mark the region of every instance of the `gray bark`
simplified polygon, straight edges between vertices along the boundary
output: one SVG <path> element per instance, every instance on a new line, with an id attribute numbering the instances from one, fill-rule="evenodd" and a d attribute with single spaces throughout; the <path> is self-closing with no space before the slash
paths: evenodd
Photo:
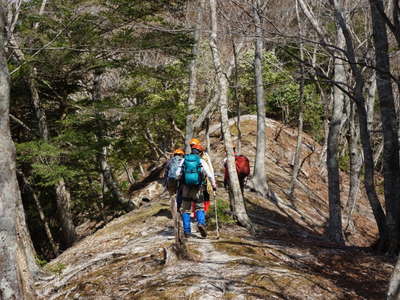
<path id="1" fill-rule="evenodd" d="M 375 97 L 376 89 L 376 72 L 374 72 L 370 79 L 368 91 L 368 94 L 366 100 L 366 104 L 368 128 L 370 132 L 373 130 L 374 114 Z"/>
<path id="2" fill-rule="evenodd" d="M 297 139 L 296 148 L 293 163 L 293 169 L 290 187 L 289 192 L 290 197 L 293 198 L 296 183 L 298 174 L 300 170 L 300 161 L 302 140 L 303 124 L 303 113 L 304 91 L 304 67 L 302 63 L 300 67 L 301 76 L 300 80 L 299 89 L 299 117 Z M 299 43 L 300 51 L 300 57 L 301 61 L 304 61 L 304 46 L 301 38 L 303 34 L 302 26 L 298 8 L 298 1 L 296 1 L 296 13 L 299 30 L 299 35 L 300 39 Z"/>
<path id="3" fill-rule="evenodd" d="M 400 256 L 399 256 L 391 277 L 387 294 L 387 300 L 396 300 L 400 299 Z"/>
<path id="4" fill-rule="evenodd" d="M 23 299 L 27 296 L 32 296 L 31 285 L 32 274 L 30 265 L 28 266 L 29 256 L 33 253 L 28 253 L 30 244 L 30 238 L 27 242 L 27 249 L 22 248 L 24 235 L 20 236 L 19 233 L 27 233 L 20 228 L 25 223 L 19 217 L 19 204 L 21 204 L 21 198 L 16 176 L 15 147 L 11 138 L 9 123 L 9 116 L 10 94 L 9 76 L 5 51 L 5 39 L 4 35 L 5 29 L 5 4 L 2 0 L 0 7 L 0 143 L 2 150 L 0 153 L 0 219 L 0 268 L 1 272 L 0 283 L 0 298 L 5 300 L 12 299 Z"/>
<path id="5" fill-rule="evenodd" d="M 241 192 L 237 173 L 236 169 L 229 123 L 228 114 L 228 101 L 227 97 L 228 89 L 228 83 L 227 78 L 222 71 L 222 68 L 220 56 L 220 52 L 217 46 L 217 17 L 216 0 L 209 0 L 210 5 L 211 25 L 211 31 L 209 44 L 211 49 L 216 76 L 218 81 L 218 85 L 220 93 L 219 103 L 221 116 L 222 129 L 224 138 L 224 143 L 227 154 L 227 163 L 230 179 L 230 188 L 232 192 L 232 196 L 233 212 L 239 224 L 245 227 L 249 230 L 253 230 L 252 224 L 247 214 L 242 193 Z"/>
<path id="6" fill-rule="evenodd" d="M 345 230 L 346 231 L 348 227 L 352 227 L 352 215 L 355 208 L 360 186 L 360 173 L 363 163 L 363 158 L 358 146 L 359 140 L 360 139 L 359 132 L 360 131 L 359 126 L 355 119 L 355 114 L 356 114 L 354 105 L 351 103 L 349 131 L 348 145 L 350 157 L 350 186 L 346 208 L 346 213 L 347 217 L 346 221 Z M 374 72 L 369 80 L 368 85 L 366 101 L 367 119 L 367 124 L 369 132 L 371 132 L 373 126 L 374 108 L 374 103 L 376 88 L 376 77 Z M 376 161 L 375 156 L 373 161 Z"/>
<path id="7" fill-rule="evenodd" d="M 220 92 L 217 88 L 214 95 L 212 98 L 208 103 L 194 123 L 194 130 L 195 130 L 199 129 L 202 124 L 205 120 L 212 112 L 214 108 L 218 103 L 220 96 Z M 229 79 L 231 75 L 234 67 L 235 61 L 234 55 L 228 65 L 225 75 Z M 241 41 L 236 46 L 236 51 L 238 57 L 240 53 L 240 52 L 243 48 L 244 43 Z"/>
<path id="8" fill-rule="evenodd" d="M 260 9 L 261 5 L 260 0 L 255 0 L 253 3 L 253 20 L 255 27 L 256 34 L 255 45 L 255 56 L 254 60 L 255 76 L 256 104 L 257 102 L 257 130 L 256 151 L 255 164 L 253 172 L 252 184 L 255 191 L 264 197 L 267 197 L 269 192 L 269 188 L 267 184 L 266 167 L 265 155 L 266 151 L 266 144 L 265 125 L 266 117 L 263 81 L 262 72 L 262 54 L 263 50 L 262 29 L 262 24 L 260 14 Z"/>
<path id="9" fill-rule="evenodd" d="M 192 139 L 194 132 L 194 125 L 193 127 L 195 104 L 196 99 L 197 83 L 197 61 L 199 50 L 201 34 L 202 15 L 204 3 L 204 0 L 200 0 L 198 4 L 196 22 L 194 28 L 194 32 L 193 39 L 194 37 L 194 42 L 192 50 L 192 59 L 189 65 L 189 93 L 188 97 L 187 108 L 188 112 L 186 117 L 185 146 L 186 153 L 190 153 L 190 140 Z"/>
<path id="10" fill-rule="evenodd" d="M 399 150 L 399 144 L 393 92 L 390 74 L 389 47 L 385 23 L 382 15 L 379 11 L 384 11 L 383 1 L 379 0 L 370 0 L 371 15 L 373 31 L 373 38 L 375 50 L 375 56 L 377 83 L 377 87 L 380 109 L 384 143 L 383 158 L 384 190 L 386 209 L 387 223 L 389 231 L 389 247 L 388 251 L 393 254 L 397 252 L 399 247 L 400 205 L 400 173 Z"/>
<path id="11" fill-rule="evenodd" d="M 341 122 L 343 118 L 343 109 L 345 98 L 344 92 L 336 86 L 333 89 L 333 108 L 331 120 L 329 126 L 328 140 L 327 157 L 328 181 L 329 201 L 329 213 L 328 236 L 333 241 L 343 244 L 344 240 L 342 230 L 340 189 L 339 168 L 337 153 L 338 155 L 338 144 L 341 128 Z M 341 53 L 337 50 L 335 61 L 334 81 L 340 84 L 345 84 L 346 80 L 346 72 L 344 66 L 344 61 Z M 336 44 L 340 49 L 344 48 L 345 44 L 344 36 L 341 28 L 337 28 L 337 35 Z"/>
<path id="12" fill-rule="evenodd" d="M 237 130 L 238 131 L 237 136 L 236 149 L 237 153 L 241 153 L 241 127 L 240 122 L 241 118 L 240 99 L 238 95 L 238 62 L 237 58 L 238 58 L 237 48 L 235 44 L 235 41 L 233 39 L 232 44 L 233 49 L 234 67 L 234 88 L 233 86 L 234 94 L 234 98 L 236 102 L 236 106 L 237 120 L 236 124 Z"/>
<path id="13" fill-rule="evenodd" d="M 364 80 L 356 58 L 352 38 L 345 21 L 340 12 L 336 10 L 335 13 L 335 17 L 339 25 L 342 29 L 346 43 L 346 51 L 345 53 L 351 67 L 355 82 L 355 87 L 353 88 L 354 98 L 357 108 L 360 130 L 360 137 L 362 145 L 364 157 L 364 167 L 365 175 L 364 184 L 368 198 L 370 204 L 378 227 L 380 242 L 378 246 L 380 248 L 384 248 L 387 241 L 388 233 L 385 214 L 379 201 L 375 188 L 373 153 L 370 138 L 370 133 L 368 129 L 368 118 L 365 106 L 366 102 L 363 95 Z M 334 0 L 330 0 L 335 8 Z"/>
<path id="14" fill-rule="evenodd" d="M 361 154 L 358 147 L 359 137 L 357 133 L 358 125 L 355 121 L 355 106 L 352 102 L 350 105 L 350 120 L 349 125 L 348 144 L 348 148 L 350 159 L 350 184 L 347 204 L 346 207 L 346 214 L 347 218 L 346 220 L 345 231 L 351 224 L 351 217 L 355 207 L 359 191 L 360 181 L 360 172 L 363 162 Z"/>
<path id="15" fill-rule="evenodd" d="M 77 238 L 75 227 L 72 220 L 73 219 L 72 214 L 70 208 L 71 199 L 70 198 L 70 194 L 65 184 L 64 179 L 60 179 L 56 187 L 57 212 L 59 219 L 61 223 L 63 239 L 64 243 L 68 247 L 72 246 L 74 242 Z"/>

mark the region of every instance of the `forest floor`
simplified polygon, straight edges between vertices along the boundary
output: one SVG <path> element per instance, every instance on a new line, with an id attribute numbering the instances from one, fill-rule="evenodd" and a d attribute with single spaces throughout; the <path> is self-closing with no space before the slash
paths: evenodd
<path id="1" fill-rule="evenodd" d="M 249 189 L 245 190 L 246 205 L 250 217 L 256 227 L 256 233 L 252 234 L 230 222 L 229 217 L 221 208 L 220 239 L 216 238 L 212 212 L 208 221 L 209 236 L 203 240 L 198 233 L 187 241 L 191 259 L 182 260 L 177 258 L 173 249 L 174 237 L 168 195 L 156 180 L 133 194 L 134 199 L 147 199 L 139 209 L 119 217 L 102 228 L 80 240 L 45 267 L 51 275 L 36 282 L 36 289 L 39 299 L 384 299 L 390 275 L 393 268 L 393 261 L 384 256 L 375 255 L 368 247 L 375 240 L 377 232 L 373 216 L 362 191 L 352 215 L 352 221 L 345 231 L 346 246 L 340 247 L 327 241 L 324 235 L 328 208 L 324 168 L 320 164 L 321 148 L 306 135 L 303 141 L 303 171 L 299 177 L 299 184 L 293 199 L 287 196 L 291 169 L 290 163 L 296 140 L 295 130 L 268 119 L 268 146 L 267 162 L 270 187 L 276 196 L 276 201 L 259 197 Z M 254 158 L 255 122 L 252 118 L 242 118 L 242 152 L 250 158 Z M 223 149 L 217 132 L 212 138 L 213 162 L 223 161 Z M 344 172 L 341 177 L 343 199 L 347 199 L 348 179 Z M 227 203 L 227 193 L 223 188 L 219 188 L 216 197 L 219 203 Z M 216 163 L 216 173 L 221 174 L 221 167 Z M 343 220 L 347 224 L 347 217 L 344 213 Z M 220 187 L 222 177 L 218 176 Z"/>

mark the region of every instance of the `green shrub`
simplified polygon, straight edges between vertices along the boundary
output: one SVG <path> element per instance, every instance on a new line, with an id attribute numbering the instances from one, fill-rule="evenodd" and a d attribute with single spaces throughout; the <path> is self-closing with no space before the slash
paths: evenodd
<path id="1" fill-rule="evenodd" d="M 221 199 L 217 199 L 217 212 L 218 222 L 219 226 L 224 225 L 234 224 L 236 222 L 233 217 L 230 209 L 229 202 L 225 200 Z M 211 205 L 209 210 L 208 217 L 208 225 L 213 228 L 217 227 L 216 226 L 215 211 L 215 206 Z"/>

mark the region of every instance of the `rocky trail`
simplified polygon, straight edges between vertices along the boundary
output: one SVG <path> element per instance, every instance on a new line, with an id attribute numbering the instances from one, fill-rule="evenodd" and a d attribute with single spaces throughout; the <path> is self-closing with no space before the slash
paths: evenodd
<path id="1" fill-rule="evenodd" d="M 250 218 L 257 228 L 254 236 L 231 222 L 227 214 L 221 218 L 220 238 L 216 240 L 212 212 L 208 221 L 209 236 L 205 239 L 197 237 L 190 238 L 187 243 L 192 259 L 178 260 L 173 249 L 174 237 L 168 197 L 159 182 L 152 181 L 132 195 L 133 200 L 141 203 L 141 207 L 112 221 L 97 231 L 88 235 L 45 266 L 49 276 L 43 277 L 35 283 L 39 299 L 228 299 L 384 299 L 388 282 L 394 262 L 383 256 L 374 255 L 367 246 L 375 240 L 376 228 L 364 194 L 360 194 L 353 216 L 353 222 L 346 232 L 346 246 L 338 247 L 326 240 L 324 233 L 328 209 L 326 184 L 319 163 L 320 147 L 305 135 L 303 156 L 309 158 L 305 161 L 294 199 L 290 199 L 285 192 L 289 187 L 291 150 L 295 147 L 295 130 L 282 127 L 276 121 L 268 120 L 268 130 L 268 172 L 270 187 L 276 196 L 274 200 L 261 198 L 247 188 L 245 192 L 246 205 Z M 243 153 L 250 157 L 254 156 L 254 122 L 251 118 L 242 122 Z M 213 161 L 222 161 L 224 152 L 217 132 L 212 138 Z M 228 195 L 223 188 L 219 188 L 216 197 L 219 202 L 227 204 Z M 342 173 L 342 190 L 344 198 L 348 190 L 348 178 Z M 220 187 L 222 178 L 218 177 Z"/>
<path id="2" fill-rule="evenodd" d="M 186 242 L 193 259 L 189 260 L 178 260 L 173 251 L 174 240 L 171 216 L 168 210 L 168 201 L 163 200 L 158 203 L 144 206 L 137 212 L 132 212 L 115 220 L 99 231 L 83 240 L 50 263 L 46 268 L 55 275 L 39 280 L 36 286 L 41 299 L 382 299 L 392 265 L 382 257 L 373 256 L 362 248 L 350 247 L 340 249 L 334 247 L 322 238 L 313 239 L 308 233 L 290 232 L 290 228 L 281 231 L 272 229 L 279 224 L 278 220 L 262 223 L 258 214 L 251 214 L 253 221 L 258 224 L 258 236 L 252 236 L 241 228 L 234 225 L 224 225 L 221 229 L 221 238 L 217 240 L 213 231 L 209 232 L 209 237 L 205 239 L 200 238 L 198 232 Z M 268 226 L 269 230 L 262 230 L 263 226 Z"/>

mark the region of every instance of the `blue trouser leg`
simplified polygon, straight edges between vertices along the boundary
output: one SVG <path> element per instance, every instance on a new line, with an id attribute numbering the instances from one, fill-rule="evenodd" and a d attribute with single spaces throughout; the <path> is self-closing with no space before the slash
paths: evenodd
<path id="1" fill-rule="evenodd" d="M 186 213 L 182 213 L 182 217 L 183 227 L 185 233 L 191 233 L 191 228 L 190 217 L 190 213 L 184 212 Z"/>
<path id="2" fill-rule="evenodd" d="M 203 210 L 197 210 L 196 213 L 196 217 L 199 225 L 205 225 L 205 211 Z"/>

